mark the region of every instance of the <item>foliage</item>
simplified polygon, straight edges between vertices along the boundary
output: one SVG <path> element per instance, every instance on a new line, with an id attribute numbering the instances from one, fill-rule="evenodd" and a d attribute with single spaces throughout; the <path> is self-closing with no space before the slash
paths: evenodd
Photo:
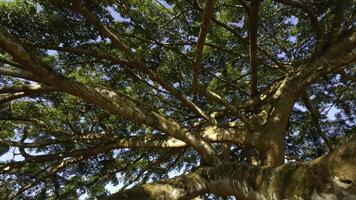
<path id="1" fill-rule="evenodd" d="M 6 199 L 10 193 L 7 188 L 11 188 L 11 195 L 17 194 L 19 199 L 55 199 L 60 196 L 64 199 L 75 199 L 84 194 L 90 199 L 107 195 L 107 184 L 118 185 L 124 189 L 132 185 L 164 179 L 176 174 L 188 172 L 204 164 L 199 155 L 193 148 L 123 148 L 111 149 L 86 157 L 86 149 L 98 148 L 111 144 L 110 138 L 134 137 L 147 135 L 162 136 L 162 132 L 149 126 L 133 122 L 122 116 L 108 113 L 105 109 L 59 90 L 54 90 L 0 104 L 0 141 L 13 141 L 37 144 L 46 141 L 58 141 L 51 144 L 27 148 L 7 146 L 1 142 L 0 152 L 3 156 L 0 165 L 1 169 L 13 162 L 18 162 L 16 169 L 0 175 L 0 192 Z M 132 59 L 120 50 L 82 15 L 73 9 L 71 1 L 16 0 L 0 2 L 0 26 L 20 41 L 23 46 L 58 74 L 87 85 L 109 88 L 129 98 L 145 109 L 153 110 L 176 121 L 187 129 L 198 132 L 209 125 L 204 118 L 181 102 L 157 81 L 153 80 L 145 71 L 126 64 Z M 203 1 L 141 0 L 122 1 L 118 0 L 94 1 L 84 1 L 85 6 L 105 25 L 125 43 L 146 66 L 208 114 L 227 112 L 216 119 L 221 128 L 232 122 L 240 122 L 239 117 L 226 111 L 224 106 L 205 97 L 192 89 L 192 72 L 202 17 Z M 310 160 L 327 153 L 329 149 L 324 137 L 334 148 L 355 133 L 355 81 L 335 73 L 323 77 L 306 89 L 307 96 L 317 111 L 321 132 L 317 128 L 311 114 L 302 98 L 297 101 L 291 114 L 286 139 L 286 158 L 293 160 Z M 250 55 L 248 42 L 249 20 L 245 4 L 249 7 L 249 1 L 223 0 L 216 2 L 203 53 L 202 70 L 199 78 L 200 84 L 225 99 L 228 104 L 237 106 L 250 99 Z M 258 90 L 262 93 L 287 76 L 288 70 L 297 68 L 315 55 L 316 35 L 310 20 L 303 10 L 270 0 L 261 1 L 259 13 L 257 64 L 258 62 Z M 313 10 L 323 29 L 326 49 L 331 43 L 336 1 L 302 1 Z M 341 36 L 354 26 L 355 4 L 347 1 L 338 30 Z M 16 77 L 0 75 L 0 87 L 22 84 L 29 85 L 36 82 Z M 231 145 L 231 160 L 247 160 L 243 148 L 236 145 Z M 36 156 L 65 154 L 76 151 L 85 156 L 71 155 L 46 161 L 36 160 Z M 52 173 L 48 171 L 63 161 L 79 158 Z M 254 115 L 260 108 L 241 110 L 245 118 Z M 0 49 L 1 56 L 0 65 L 6 63 L 1 60 L 13 60 L 6 51 Z M 103 138 L 91 139 L 69 139 L 74 137 L 98 134 Z M 355 66 L 346 66 L 344 73 L 355 76 Z M 220 142 L 212 145 L 219 154 L 223 151 Z M 76 54 L 72 49 L 83 51 Z M 28 185 L 27 191 L 20 191 Z"/>

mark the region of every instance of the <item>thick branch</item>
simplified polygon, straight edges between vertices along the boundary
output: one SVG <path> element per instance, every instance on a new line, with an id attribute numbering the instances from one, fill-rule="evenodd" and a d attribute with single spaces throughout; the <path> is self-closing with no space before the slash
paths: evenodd
<path id="1" fill-rule="evenodd" d="M 298 85 L 304 86 L 304 87 L 308 86 L 327 74 L 334 73 L 338 70 L 347 65 L 353 65 L 356 61 L 356 48 L 355 50 L 356 42 L 356 32 L 352 31 L 349 35 L 339 42 L 334 45 L 330 46 L 323 54 L 323 55 L 309 63 L 305 64 L 299 71 L 295 72 L 298 75 L 294 77 L 300 81 L 301 81 Z"/>
<path id="2" fill-rule="evenodd" d="M 316 59 L 314 59 L 302 65 L 298 68 L 292 71 L 290 71 L 280 85 L 280 88 L 276 92 L 275 97 L 282 94 L 286 95 L 288 94 L 294 96 L 294 98 L 298 97 L 303 94 L 306 88 L 317 81 L 322 77 L 328 74 L 337 72 L 345 66 L 350 65 L 356 62 L 356 32 L 352 32 L 342 40 L 326 49 L 322 55 Z"/>
<path id="3" fill-rule="evenodd" d="M 116 193 L 105 198 L 105 200 L 118 200 L 133 199 L 137 200 L 160 199 L 172 200 L 181 199 L 191 199 L 197 196 L 208 192 L 208 186 L 204 178 L 201 176 L 202 170 L 197 171 L 189 174 L 166 180 L 159 181 L 154 183 L 134 187 L 134 188 L 122 191 L 123 192 Z"/>
<path id="4" fill-rule="evenodd" d="M 63 135 L 65 133 L 62 133 L 60 138 L 53 140 L 46 140 L 38 141 L 31 143 L 20 142 L 9 140 L 4 139 L 0 139 L 0 144 L 4 146 L 8 146 L 26 148 L 43 148 L 43 147 L 55 144 L 73 142 L 90 142 L 90 141 L 111 143 L 110 149 L 129 148 L 181 148 L 189 146 L 184 142 L 175 138 L 162 135 L 148 135 L 140 136 L 124 137 L 120 137 L 112 135 L 102 134 L 97 134 L 71 135 Z M 251 134 L 247 134 L 247 132 L 241 128 L 233 127 L 235 128 L 226 128 L 208 127 L 202 131 L 201 136 L 207 141 L 211 143 L 215 143 L 219 142 L 226 143 L 230 143 L 242 146 L 257 145 L 257 138 L 253 138 Z"/>
<path id="5" fill-rule="evenodd" d="M 20 85 L 4 86 L 0 87 L 0 94 L 7 93 L 25 92 L 47 92 L 53 90 L 53 88 L 40 84 L 23 84 L 25 85 Z"/>
<path id="6" fill-rule="evenodd" d="M 169 179 L 142 185 L 110 195 L 105 200 L 118 199 L 168 199 L 172 200 L 177 199 L 189 199 L 205 193 L 213 193 L 220 196 L 229 196 L 234 195 L 241 199 L 264 199 L 268 200 L 277 199 L 317 199 L 350 198 L 356 195 L 356 174 L 354 170 L 356 167 L 356 158 L 354 154 L 356 151 L 356 140 L 354 139 L 328 155 L 306 162 L 298 162 L 288 163 L 274 168 L 253 166 L 246 163 L 229 163 L 214 167 L 201 168 L 188 174 Z"/>
<path id="7" fill-rule="evenodd" d="M 354 32 L 338 43 L 325 50 L 323 54 L 318 59 L 313 59 L 296 69 L 289 72 L 284 80 L 278 84 L 278 88 L 272 97 L 277 101 L 273 104 L 273 108 L 269 114 L 266 130 L 269 134 L 266 134 L 265 147 L 274 147 L 272 148 L 266 148 L 263 152 L 263 157 L 266 157 L 266 163 L 271 166 L 279 165 L 284 162 L 285 140 L 285 135 L 289 119 L 293 106 L 297 100 L 303 93 L 307 87 L 314 83 L 327 74 L 335 72 L 339 69 L 346 65 L 350 65 L 356 61 L 356 52 L 355 48 L 356 42 L 356 33 Z"/>
<path id="8" fill-rule="evenodd" d="M 1 67 L 0 69 L 0 73 L 1 75 L 10 76 L 14 77 L 21 78 L 28 80 L 32 80 L 38 82 L 42 82 L 32 73 L 19 68 L 7 65 L 4 66 L 6 67 Z"/>
<path id="9" fill-rule="evenodd" d="M 49 67 L 43 64 L 31 55 L 7 33 L 3 31 L 0 31 L 0 47 L 12 55 L 15 60 L 27 70 L 35 74 L 51 86 L 67 93 L 81 98 L 88 102 L 98 106 L 111 113 L 120 115 L 127 119 L 140 124 L 145 124 L 153 128 L 163 132 L 169 135 L 185 142 L 197 150 L 204 159 L 215 164 L 219 162 L 217 156 L 212 146 L 199 136 L 189 133 L 187 130 L 171 119 L 168 119 L 156 112 L 140 108 L 137 104 L 126 97 L 110 90 L 104 88 L 86 85 L 66 78 L 51 71 Z"/>

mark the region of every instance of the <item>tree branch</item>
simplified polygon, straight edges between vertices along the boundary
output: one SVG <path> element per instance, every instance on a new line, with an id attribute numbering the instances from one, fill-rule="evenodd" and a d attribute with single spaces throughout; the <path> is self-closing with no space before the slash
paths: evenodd
<path id="1" fill-rule="evenodd" d="M 287 75 L 283 82 L 283 83 L 276 93 L 282 94 L 283 93 L 292 95 L 298 97 L 302 95 L 305 89 L 325 75 L 338 72 L 341 68 L 347 65 L 350 65 L 356 62 L 356 32 L 353 31 L 348 35 L 343 38 L 340 42 L 336 43 L 325 50 L 323 54 L 319 57 L 315 59 L 310 60 L 294 70 L 290 71 Z M 280 91 L 284 89 L 284 92 Z"/>
<path id="2" fill-rule="evenodd" d="M 36 177 L 37 179 L 22 187 L 13 194 L 9 199 L 12 200 L 17 198 L 15 197 L 17 197 L 22 194 L 26 191 L 34 187 L 39 183 L 50 177 L 54 174 L 58 172 L 69 165 L 76 163 L 87 157 L 84 156 L 77 156 L 79 157 L 75 157 L 67 159 L 63 159 L 58 163 L 55 164 L 45 171 L 37 175 L 40 177 Z"/>
<path id="3" fill-rule="evenodd" d="M 354 82 L 356 82 L 356 77 L 351 75 L 347 73 L 343 70 L 339 70 L 338 73 L 339 75 L 340 73 L 340 75 L 343 79 L 348 80 Z"/>
<path id="4" fill-rule="evenodd" d="M 4 139 L 0 139 L 0 144 L 4 146 L 14 147 L 29 148 L 42 148 L 50 145 L 69 142 L 88 142 L 92 141 L 97 142 L 104 142 L 110 144 L 110 150 L 122 148 L 183 148 L 189 146 L 184 142 L 175 138 L 162 135 L 148 135 L 127 137 L 123 137 L 111 135 L 96 133 L 87 134 L 79 135 L 65 135 L 62 133 L 60 138 L 53 140 L 46 140 L 38 141 L 31 143 L 20 142 Z M 256 145 L 257 139 L 253 139 L 252 134 L 248 134 L 244 129 L 235 127 L 233 128 L 227 128 L 207 127 L 200 134 L 204 139 L 210 143 L 228 143 L 235 144 L 239 146 L 243 146 Z"/>
<path id="5" fill-rule="evenodd" d="M 1 63 L 1 62 L 6 64 L 19 68 L 23 68 L 17 63 L 12 61 L 5 58 L 1 55 L 0 56 L 0 65 Z"/>
<path id="6" fill-rule="evenodd" d="M 251 6 L 249 18 L 249 30 L 250 50 L 250 57 L 251 77 L 251 98 L 253 98 L 258 95 L 257 87 L 257 83 L 258 79 L 257 74 L 257 46 L 257 42 L 258 32 L 257 34 L 258 26 L 258 20 L 259 4 L 259 0 L 252 0 L 251 2 Z"/>
<path id="7" fill-rule="evenodd" d="M 0 94 L 0 105 L 7 103 L 11 101 L 25 97 L 28 97 L 40 94 L 44 92 L 47 92 L 51 90 L 34 90 L 32 91 L 25 91 L 17 92 L 6 94 Z"/>
<path id="8" fill-rule="evenodd" d="M 46 45 L 38 44 L 28 41 L 23 42 L 27 45 L 32 46 L 38 48 L 49 49 L 63 52 L 72 53 L 80 55 L 84 55 L 100 59 L 106 60 L 111 62 L 111 64 L 119 64 L 126 70 L 127 70 L 132 77 L 141 81 L 145 84 L 154 89 L 162 93 L 169 94 L 171 94 L 158 88 L 152 85 L 146 81 L 136 73 L 132 70 L 132 65 L 135 65 L 134 64 L 126 60 L 122 59 L 120 59 L 107 53 L 103 53 L 98 51 L 92 50 L 88 50 L 83 48 L 77 47 L 61 47 L 49 45 Z"/>
<path id="9" fill-rule="evenodd" d="M 208 186 L 205 179 L 201 176 L 202 170 L 198 170 L 198 171 L 190 173 L 186 175 L 181 176 L 165 180 L 163 180 L 153 183 L 149 184 L 145 184 L 141 186 L 137 186 L 131 189 L 128 189 L 118 193 L 113 194 L 103 199 L 105 200 L 134 199 L 138 200 L 157 199 L 168 199 L 172 200 L 179 199 L 191 199 L 197 196 L 208 192 Z"/>
<path id="10" fill-rule="evenodd" d="M 341 31 L 341 26 L 343 18 L 344 10 L 347 0 L 337 0 L 336 3 L 335 9 L 333 10 L 334 14 L 334 16 L 331 29 L 330 32 L 330 43 L 332 44 L 337 41 L 338 38 Z"/>
<path id="11" fill-rule="evenodd" d="M 34 47 L 46 49 L 49 49 L 64 52 L 71 53 L 80 55 L 84 55 L 96 58 L 103 59 L 114 62 L 116 64 L 120 64 L 124 66 L 129 66 L 130 64 L 129 62 L 123 59 L 120 59 L 116 57 L 104 52 L 104 53 L 98 51 L 85 49 L 84 48 L 76 47 L 60 47 L 52 45 L 45 45 L 34 43 L 29 41 L 25 41 L 24 44 L 27 45 Z"/>
<path id="12" fill-rule="evenodd" d="M 311 115 L 313 121 L 315 125 L 317 134 L 322 138 L 329 149 L 331 152 L 333 149 L 333 148 L 330 142 L 323 132 L 321 128 L 319 120 L 320 114 L 318 110 L 314 107 L 307 93 L 305 92 L 302 97 L 304 103 Z"/>
<path id="13" fill-rule="evenodd" d="M 98 106 L 110 113 L 120 115 L 127 119 L 140 124 L 145 124 L 153 128 L 163 132 L 169 135 L 185 142 L 191 146 L 206 160 L 213 164 L 217 164 L 219 161 L 216 153 L 210 144 L 200 137 L 190 133 L 173 120 L 167 118 L 156 112 L 140 108 L 136 103 L 116 92 L 101 87 L 85 85 L 81 83 L 68 79 L 51 71 L 49 67 L 43 64 L 31 55 L 7 33 L 1 30 L 0 31 L 0 47 L 4 50 L 11 54 L 13 58 L 27 70 L 35 74 L 51 86 L 72 95 L 79 97 L 88 102 Z"/>
<path id="14" fill-rule="evenodd" d="M 308 62 L 289 72 L 284 79 L 276 86 L 278 86 L 272 97 L 276 100 L 268 116 L 268 127 L 266 137 L 266 142 L 265 147 L 267 147 L 263 152 L 263 157 L 270 166 L 275 166 L 284 163 L 285 139 L 285 135 L 289 119 L 293 106 L 297 100 L 308 87 L 327 74 L 335 72 L 339 69 L 346 65 L 353 64 L 356 60 L 356 49 L 354 48 L 356 44 L 356 32 L 351 33 L 341 41 L 325 50 L 322 56 L 312 59 Z M 268 148 L 268 146 L 273 146 L 273 148 Z"/>
<path id="15" fill-rule="evenodd" d="M 154 72 L 139 59 L 120 39 L 118 36 L 113 33 L 110 29 L 100 22 L 100 20 L 83 5 L 81 1 L 77 0 L 74 4 L 74 9 L 78 12 L 82 14 L 86 19 L 88 21 L 92 24 L 105 36 L 111 39 L 112 43 L 119 49 L 129 56 L 132 61 L 135 65 L 134 66 L 141 70 L 149 76 L 151 80 L 158 82 L 161 86 L 182 102 L 182 104 L 201 116 L 211 123 L 216 124 L 215 120 L 208 116 L 204 111 L 191 101 L 184 97 L 183 93 L 177 90 L 172 86 L 162 79 L 158 74 Z"/>
<path id="16" fill-rule="evenodd" d="M 322 53 L 322 49 L 324 44 L 324 35 L 325 35 L 323 26 L 320 23 L 314 11 L 310 6 L 302 4 L 300 1 L 294 0 L 276 0 L 277 2 L 293 7 L 298 8 L 305 12 L 309 18 L 312 26 L 314 30 L 316 39 L 316 44 L 313 55 L 312 57 L 313 57 Z"/>
<path id="17" fill-rule="evenodd" d="M 6 67 L 1 67 L 0 70 L 0 74 L 2 75 L 9 76 L 26 79 L 26 80 L 30 80 L 38 82 L 42 82 L 32 73 L 19 68 L 7 65 L 4 66 Z"/>
<path id="18" fill-rule="evenodd" d="M 240 33 L 239 33 L 234 29 L 231 27 L 227 25 L 222 22 L 221 22 L 214 17 L 212 19 L 214 23 L 230 32 L 237 37 L 238 41 L 242 44 L 245 45 L 249 45 L 249 40 L 242 37 Z M 278 61 L 274 56 L 270 54 L 265 50 L 259 47 L 256 48 L 264 55 L 277 65 L 279 70 L 280 69 L 285 70 L 285 66 Z"/>
<path id="19" fill-rule="evenodd" d="M 105 200 L 124 199 L 135 199 L 139 200 L 148 199 L 191 199 L 199 195 L 207 193 L 213 193 L 220 196 L 236 196 L 240 199 L 264 199 L 268 200 L 277 199 L 292 199 L 297 198 L 304 199 L 334 197 L 343 198 L 350 197 L 356 194 L 355 188 L 353 187 L 356 177 L 353 169 L 356 167 L 356 158 L 353 152 L 356 152 L 356 137 L 348 143 L 340 147 L 335 151 L 329 154 L 310 161 L 288 163 L 274 168 L 253 166 L 246 163 L 229 163 L 213 167 L 204 167 L 188 174 L 172 178 L 138 186 L 107 196 Z M 298 190 L 294 189 L 298 186 Z"/>
<path id="20" fill-rule="evenodd" d="M 334 73 L 339 69 L 347 65 L 350 65 L 356 62 L 356 48 L 355 50 L 356 42 L 356 32 L 353 31 L 339 42 L 331 46 L 325 50 L 322 56 L 316 59 L 311 63 L 307 63 L 297 71 L 302 71 L 304 72 L 299 74 L 303 76 L 303 81 L 296 85 L 301 85 L 308 86 L 319 79 L 321 77 L 327 75 L 325 74 Z"/>
<path id="21" fill-rule="evenodd" d="M 44 92 L 53 91 L 54 89 L 45 85 L 41 84 L 25 84 L 23 85 L 19 85 L 5 86 L 1 86 L 0 89 L 0 94 L 7 93 L 26 92 L 24 93 L 39 92 Z"/>
<path id="22" fill-rule="evenodd" d="M 238 1 L 242 6 L 246 13 L 249 14 L 250 13 L 250 9 L 246 3 L 245 4 L 244 0 L 238 0 Z"/>
<path id="23" fill-rule="evenodd" d="M 203 16 L 202 23 L 200 29 L 197 46 L 196 48 L 195 55 L 193 72 L 192 85 L 193 89 L 197 87 L 199 83 L 198 78 L 202 67 L 201 60 L 202 62 L 203 51 L 207 34 L 208 34 L 209 26 L 212 17 L 214 2 L 215 4 L 215 0 L 206 0 L 205 5 L 205 7 L 203 11 Z"/>
<path id="24" fill-rule="evenodd" d="M 26 84 L 22 85 L 2 86 L 0 88 L 0 105 L 23 97 L 27 97 L 40 94 L 46 92 L 56 91 L 54 89 L 54 88 L 49 87 L 42 84 L 30 84 L 24 85 Z"/>

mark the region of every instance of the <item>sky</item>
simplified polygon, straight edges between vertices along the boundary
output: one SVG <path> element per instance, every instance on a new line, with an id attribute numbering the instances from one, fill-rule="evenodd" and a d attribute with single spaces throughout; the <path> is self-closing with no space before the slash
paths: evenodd
<path id="1" fill-rule="evenodd" d="M 22 160 L 23 158 L 22 156 L 18 155 L 15 156 L 14 153 L 17 154 L 19 153 L 18 149 L 13 148 L 9 148 L 11 149 L 6 153 L 0 156 L 0 162 L 7 162 L 11 160 L 18 161 Z M 129 21 L 131 20 L 122 17 L 118 12 L 117 13 L 113 7 L 108 7 L 107 9 L 112 15 L 114 19 L 115 20 L 120 22 Z M 117 185 L 109 184 L 105 186 L 108 192 L 113 193 L 123 186 L 123 184 L 121 183 Z M 329 119 L 333 120 L 335 118 L 334 114 L 338 112 L 337 108 L 333 107 L 334 108 L 331 108 L 327 115 Z M 157 0 L 158 3 L 169 9 L 172 7 L 166 1 L 162 0 Z M 287 22 L 289 22 L 294 25 L 298 23 L 298 19 L 294 17 L 295 18 L 291 17 L 291 19 Z M 176 176 L 182 173 L 182 172 L 173 171 L 168 175 L 171 177 Z M 304 107 L 300 105 L 295 105 L 296 108 L 300 109 L 305 111 L 305 107 Z M 84 194 L 79 198 L 82 200 L 86 199 L 88 195 Z M 48 53 L 51 55 L 55 55 L 56 51 L 49 50 Z M 291 41 L 295 41 L 297 37 L 291 36 L 290 39 Z M 118 172 L 117 176 L 119 180 L 120 178 L 120 174 Z M 13 0 L 11 0 L 4 0 L 2 1 L 9 2 Z"/>

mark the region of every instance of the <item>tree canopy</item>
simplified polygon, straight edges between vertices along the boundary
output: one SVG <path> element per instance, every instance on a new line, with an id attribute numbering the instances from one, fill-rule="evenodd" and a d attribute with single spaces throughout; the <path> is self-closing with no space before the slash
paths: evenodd
<path id="1" fill-rule="evenodd" d="M 90 0 L 16 0 L 0 2 L 0 156 L 0 199 L 77 199 L 81 196 L 90 199 L 100 198 L 117 199 L 190 199 L 198 196 L 208 199 L 217 199 L 221 196 L 234 196 L 240 199 L 270 199 L 318 197 L 327 198 L 326 194 L 338 197 L 356 195 L 356 141 L 352 138 L 356 131 L 355 121 L 356 103 L 355 83 L 356 61 L 355 3 L 350 0 L 263 0 L 106 0 L 102 1 Z M 107 185 L 118 185 L 118 190 L 110 196 Z"/>

